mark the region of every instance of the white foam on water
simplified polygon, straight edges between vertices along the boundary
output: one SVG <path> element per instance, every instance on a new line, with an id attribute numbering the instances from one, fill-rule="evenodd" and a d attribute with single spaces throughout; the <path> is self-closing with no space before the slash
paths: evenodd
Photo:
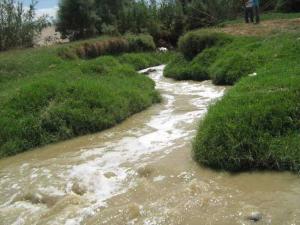
<path id="1" fill-rule="evenodd" d="M 161 89 L 169 94 L 163 94 L 164 100 L 164 109 L 158 115 L 154 115 L 146 125 L 153 131 L 135 136 L 125 136 L 115 143 L 104 143 L 102 147 L 84 151 L 81 156 L 83 159 L 92 155 L 98 155 L 95 160 L 86 162 L 72 167 L 69 177 L 71 183 L 74 179 L 80 181 L 87 189 L 97 202 L 92 208 L 97 208 L 97 206 L 104 206 L 104 202 L 111 197 L 127 191 L 131 186 L 128 186 L 129 180 L 135 179 L 135 174 L 132 168 L 127 168 L 121 165 L 128 163 L 137 167 L 143 162 L 143 159 L 148 159 L 147 155 L 157 152 L 170 152 L 170 147 L 174 145 L 176 140 L 190 136 L 190 132 L 187 132 L 182 126 L 182 124 L 188 124 L 192 123 L 207 111 L 202 109 L 206 107 L 211 101 L 223 95 L 223 91 L 217 90 L 211 87 L 211 83 L 207 82 L 201 83 L 182 82 L 172 83 L 162 79 L 164 65 L 152 68 L 157 71 L 149 75 L 156 83 L 158 89 Z M 201 99 L 193 98 L 192 104 L 196 106 L 197 110 L 190 112 L 174 113 L 175 107 L 176 95 L 190 95 L 202 97 Z M 163 180 L 166 177 L 160 176 L 153 179 L 156 182 Z M 110 178 L 104 177 L 107 172 L 116 174 Z M 145 224 L 150 224 L 154 221 L 145 221 Z M 76 221 L 81 221 L 78 217 Z M 82 218 L 86 216 L 81 214 Z M 70 219 L 68 223 L 72 224 Z"/>
<path id="2" fill-rule="evenodd" d="M 59 196 L 73 193 L 73 185 L 77 184 L 84 190 L 83 197 L 87 201 L 86 205 L 75 213 L 66 216 L 63 220 L 65 225 L 78 225 L 83 221 L 96 213 L 101 207 L 105 207 L 108 199 L 125 192 L 136 185 L 137 177 L 136 169 L 140 166 L 153 160 L 161 158 L 183 144 L 178 145 L 178 140 L 189 141 L 192 133 L 196 129 L 186 129 L 186 126 L 192 123 L 205 114 L 207 106 L 214 100 L 222 96 L 224 91 L 219 88 L 213 88 L 210 82 L 170 82 L 170 80 L 162 77 L 164 66 L 153 67 L 155 71 L 149 75 L 156 83 L 156 87 L 164 93 L 162 95 L 164 100 L 161 111 L 146 121 L 143 128 L 139 130 L 130 129 L 126 131 L 121 139 L 102 143 L 99 147 L 87 149 L 83 149 L 79 152 L 74 153 L 70 156 L 62 155 L 61 157 L 68 157 L 72 158 L 69 165 L 57 165 L 60 171 L 51 171 L 45 168 L 36 168 L 34 167 L 29 170 L 29 164 L 26 163 L 21 166 L 21 172 L 31 171 L 28 174 L 32 182 L 37 182 L 39 178 L 43 177 L 48 178 L 59 177 L 65 184 L 65 191 L 55 187 L 55 184 L 48 186 L 41 186 L 38 190 L 43 193 Z M 176 95 L 181 95 L 190 96 L 190 103 L 196 107 L 194 111 L 176 110 Z M 145 220 L 145 224 L 159 224 L 161 218 L 154 218 Z M 163 180 L 167 177 L 161 176 L 153 177 L 153 182 L 158 182 Z M 38 210 L 39 206 L 26 203 L 32 207 L 27 213 L 31 214 L 30 210 Z M 150 155 L 158 152 L 163 153 L 155 158 Z M 20 216 L 16 224 L 23 224 Z M 187 180 L 185 173 L 179 176 Z M 55 159 L 56 163 L 61 159 Z M 107 136 L 111 137 L 114 135 L 110 134 Z M 24 204 L 22 207 L 29 206 Z"/>
<path id="3" fill-rule="evenodd" d="M 153 180 L 154 182 L 158 182 L 163 181 L 166 177 L 161 175 L 160 176 L 154 177 Z"/>

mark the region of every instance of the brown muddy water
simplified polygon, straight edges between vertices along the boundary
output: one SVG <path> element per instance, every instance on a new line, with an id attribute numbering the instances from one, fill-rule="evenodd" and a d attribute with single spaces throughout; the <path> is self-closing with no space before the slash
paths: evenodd
<path id="1" fill-rule="evenodd" d="M 96 134 L 49 146 L 12 157 L 0 161 L 0 225 L 92 225 L 96 224 L 121 225 L 243 225 L 257 224 L 278 225 L 293 225 L 300 224 L 300 177 L 289 173 L 279 173 L 261 172 L 232 175 L 221 172 L 215 172 L 201 167 L 195 163 L 191 157 L 191 142 L 200 119 L 206 114 L 207 107 L 223 95 L 226 88 L 213 86 L 210 82 L 175 82 L 162 76 L 163 66 L 159 66 L 150 76 L 156 83 L 164 99 L 163 103 L 156 105 L 141 113 L 133 116 L 123 123 L 109 130 Z M 260 220 L 256 222 L 248 219 L 255 212 Z"/>

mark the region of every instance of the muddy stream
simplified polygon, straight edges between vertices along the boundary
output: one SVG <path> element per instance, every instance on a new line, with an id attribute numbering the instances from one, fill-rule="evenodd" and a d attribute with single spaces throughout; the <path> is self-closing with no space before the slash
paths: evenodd
<path id="1" fill-rule="evenodd" d="M 120 225 L 244 225 L 252 224 L 293 225 L 300 224 L 300 177 L 289 173 L 262 172 L 237 174 L 233 175 L 200 167 L 191 157 L 191 144 L 199 121 L 206 113 L 208 106 L 223 96 L 226 88 L 213 86 L 211 82 L 175 82 L 162 76 L 163 66 L 159 66 L 149 75 L 155 82 L 164 99 L 162 103 L 158 104 L 143 112 L 135 115 L 116 127 L 97 134 L 86 136 L 27 152 L 14 157 L 0 160 L 0 225 L 91 225 L 95 224 Z M 250 220 L 253 213 L 258 217 L 258 221 Z"/>

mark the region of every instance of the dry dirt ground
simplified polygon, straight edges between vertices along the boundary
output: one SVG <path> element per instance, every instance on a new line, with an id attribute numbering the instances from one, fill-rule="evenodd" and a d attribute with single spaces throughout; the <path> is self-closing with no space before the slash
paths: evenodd
<path id="1" fill-rule="evenodd" d="M 214 28 L 216 32 L 217 31 L 225 32 L 226 33 L 236 35 L 258 36 L 268 35 L 271 34 L 275 34 L 279 32 L 299 32 L 300 30 L 300 18 L 296 18 L 298 19 L 285 19 L 271 20 L 263 21 L 259 24 L 251 24 L 241 23 L 235 24 L 225 25 L 225 27 L 219 28 Z"/>
<path id="2" fill-rule="evenodd" d="M 56 44 L 65 43 L 70 41 L 67 39 L 62 39 L 61 35 L 60 33 L 55 31 L 55 27 L 53 25 L 42 30 L 41 34 L 35 39 L 35 46 L 37 47 L 44 46 L 48 46 Z"/>

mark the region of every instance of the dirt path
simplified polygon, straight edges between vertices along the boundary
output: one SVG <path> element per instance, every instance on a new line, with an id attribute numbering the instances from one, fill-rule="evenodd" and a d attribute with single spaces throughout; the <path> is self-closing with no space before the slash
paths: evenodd
<path id="1" fill-rule="evenodd" d="M 271 20 L 263 21 L 259 24 L 258 25 L 252 24 L 241 23 L 226 25 L 225 27 L 221 28 L 215 28 L 212 30 L 224 32 L 229 34 L 238 35 L 257 36 L 261 36 L 285 32 L 299 32 L 300 30 L 300 18 L 296 18 L 298 19 L 285 19 Z"/>

